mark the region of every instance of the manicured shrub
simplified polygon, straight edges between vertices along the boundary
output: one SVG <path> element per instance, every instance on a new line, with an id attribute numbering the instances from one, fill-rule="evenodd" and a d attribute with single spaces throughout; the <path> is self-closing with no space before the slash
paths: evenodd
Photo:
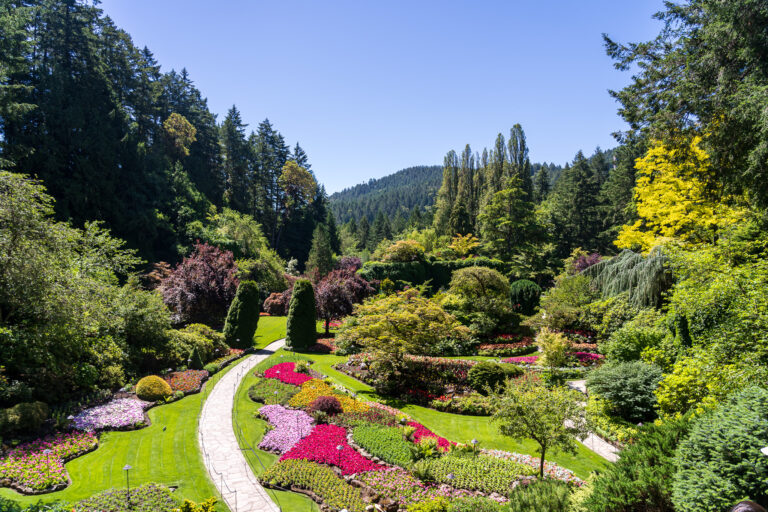
<path id="1" fill-rule="evenodd" d="M 166 398 L 172 394 L 172 390 L 169 384 L 159 376 L 151 375 L 143 378 L 136 384 L 136 394 L 140 399 L 152 402 Z"/>
<path id="2" fill-rule="evenodd" d="M 213 363 L 209 363 L 204 366 L 204 370 L 208 372 L 210 376 L 218 372 L 220 368 L 217 364 Z"/>
<path id="3" fill-rule="evenodd" d="M 361 491 L 357 488 L 351 486 L 335 474 L 332 469 L 306 460 L 284 460 L 268 468 L 259 478 L 262 483 L 268 486 L 276 486 L 287 488 L 293 486 L 314 492 L 327 504 L 335 509 L 346 509 L 350 512 L 364 512 L 367 505 L 362 499 Z"/>
<path id="4" fill-rule="evenodd" d="M 292 288 L 282 292 L 276 292 L 269 295 L 263 304 L 263 311 L 272 316 L 287 316 L 293 289 Z"/>
<path id="5" fill-rule="evenodd" d="M 313 401 L 308 408 L 309 412 L 313 413 L 316 412 L 321 412 L 331 416 L 344 412 L 338 398 L 331 396 L 320 396 Z"/>
<path id="6" fill-rule="evenodd" d="M 111 489 L 75 503 L 73 511 L 78 512 L 122 512 L 141 511 L 164 512 L 175 512 L 180 507 L 170 489 L 156 483 L 149 483 L 130 489 L 130 497 L 126 489 Z M 129 496 L 131 507 L 127 505 Z"/>
<path id="7" fill-rule="evenodd" d="M 509 378 L 513 378 L 523 374 L 523 370 L 516 366 L 507 364 L 501 364 L 489 361 L 485 361 L 477 364 L 470 369 L 468 375 L 468 384 L 475 390 L 482 394 L 486 394 L 489 388 L 492 392 L 500 387 Z"/>
<path id="8" fill-rule="evenodd" d="M 746 389 L 734 395 L 716 409 L 700 417 L 693 423 L 689 436 L 679 446 L 675 459 L 677 466 L 673 487 L 673 502 L 677 512 L 714 512 L 724 510 L 746 497 L 768 507 L 768 488 L 765 484 L 768 479 L 768 458 L 760 452 L 766 446 L 768 437 L 768 389 L 754 386 Z"/>
<path id="9" fill-rule="evenodd" d="M 231 347 L 245 349 L 253 347 L 253 337 L 257 329 L 260 311 L 260 291 L 258 285 L 252 281 L 241 281 L 229 309 L 223 331 L 226 341 Z"/>
<path id="10" fill-rule="evenodd" d="M 187 361 L 189 369 L 196 370 L 202 370 L 204 365 L 203 360 L 197 347 L 194 347 L 190 353 Z"/>
<path id="11" fill-rule="evenodd" d="M 556 480 L 541 480 L 519 487 L 509 494 L 509 501 L 506 510 L 510 512 L 528 512 L 532 511 L 565 512 L 569 512 L 570 492 L 569 488 L 566 483 Z"/>
<path id="12" fill-rule="evenodd" d="M 316 311 L 314 291 L 311 282 L 305 279 L 300 279 L 295 283 L 289 309 L 287 322 L 286 343 L 286 348 L 290 350 L 299 351 L 304 351 L 316 343 Z"/>
<path id="13" fill-rule="evenodd" d="M 42 425 L 49 415 L 49 409 L 46 403 L 37 401 L 35 402 L 26 402 L 20 403 L 10 408 L 0 410 L 0 433 L 5 434 L 20 433 L 18 432 L 32 433 L 37 431 Z"/>
<path id="14" fill-rule="evenodd" d="M 423 246 L 414 240 L 401 240 L 394 243 L 386 249 L 382 257 L 382 261 L 387 262 L 403 262 L 420 261 L 424 259 L 424 254 L 425 250 Z"/>
<path id="15" fill-rule="evenodd" d="M 635 423 L 651 420 L 656 416 L 655 407 L 657 401 L 655 393 L 657 387 L 662 378 L 661 368 L 639 361 L 614 364 L 607 364 L 592 371 L 587 378 L 587 386 L 590 391 L 597 394 L 609 403 L 609 413 L 630 422 Z"/>
<path id="16" fill-rule="evenodd" d="M 510 299 L 514 308 L 522 314 L 527 316 L 533 314 L 538 306 L 542 290 L 537 284 L 528 280 L 522 279 L 513 282 L 510 286 Z"/>
<path id="17" fill-rule="evenodd" d="M 378 457 L 388 463 L 402 467 L 408 467 L 412 460 L 410 447 L 411 445 L 404 437 L 402 429 L 397 427 L 386 427 L 375 425 L 359 426 L 353 430 L 353 439 L 356 444 L 364 449 L 372 455 Z"/>
<path id="18" fill-rule="evenodd" d="M 251 400 L 269 405 L 274 404 L 286 405 L 292 396 L 293 396 L 300 390 L 295 386 L 286 384 L 274 379 L 261 378 L 257 378 L 254 384 L 249 388 L 248 395 Z"/>
<path id="19" fill-rule="evenodd" d="M 553 331 L 547 328 L 542 328 L 536 336 L 536 343 L 541 348 L 542 356 L 541 361 L 537 361 L 543 366 L 558 367 L 563 367 L 567 365 L 569 357 L 568 352 L 570 348 L 570 344 L 567 338 L 564 334 Z"/>
<path id="20" fill-rule="evenodd" d="M 441 457 L 422 460 L 416 463 L 415 470 L 422 475 L 427 475 L 432 480 L 438 483 L 450 485 L 457 488 L 479 491 L 490 493 L 495 492 L 506 495 L 514 482 L 522 476 L 535 474 L 536 470 L 532 467 L 507 460 L 484 456 L 460 456 L 451 454 Z M 448 478 L 449 473 L 454 478 Z"/>
<path id="21" fill-rule="evenodd" d="M 583 502 L 584 509 L 591 511 L 636 511 L 671 512 L 675 511 L 671 499 L 673 477 L 676 469 L 674 459 L 675 451 L 687 434 L 691 422 L 686 417 L 664 421 L 660 425 L 650 424 L 644 426 L 636 441 L 625 448 L 617 462 L 605 468 L 590 485 L 591 490 Z"/>

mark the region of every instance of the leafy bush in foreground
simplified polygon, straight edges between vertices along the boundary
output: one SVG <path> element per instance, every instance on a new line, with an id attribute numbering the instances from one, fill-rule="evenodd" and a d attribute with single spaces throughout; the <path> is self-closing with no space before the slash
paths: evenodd
<path id="1" fill-rule="evenodd" d="M 485 394 L 488 388 L 495 392 L 507 379 L 519 376 L 523 374 L 523 370 L 516 366 L 507 364 L 501 364 L 489 361 L 485 361 L 479 363 L 471 368 L 468 373 L 468 383 L 472 388 L 480 393 Z"/>
<path id="2" fill-rule="evenodd" d="M 678 468 L 673 485 L 673 502 L 677 512 L 715 512 L 726 509 L 746 497 L 768 507 L 768 458 L 760 452 L 768 438 L 768 390 L 760 387 L 752 387 L 739 392 L 715 410 L 699 418 L 694 422 L 689 436 L 679 445 L 675 460 Z"/>
<path id="3" fill-rule="evenodd" d="M 497 492 L 504 495 L 509 491 L 513 483 L 521 477 L 535 474 L 536 470 L 529 466 L 506 460 L 483 456 L 467 456 L 448 455 L 438 458 L 420 460 L 415 467 L 417 473 L 428 477 L 436 482 L 450 485 L 457 488 L 481 491 L 488 493 Z M 448 474 L 453 474 L 453 479 L 448 479 Z"/>
<path id="4" fill-rule="evenodd" d="M 350 512 L 364 512 L 367 504 L 363 501 L 360 490 L 351 486 L 338 476 L 328 467 L 304 460 L 284 460 L 270 467 L 261 475 L 260 480 L 264 485 L 288 488 L 293 485 L 303 489 L 312 491 L 322 498 L 325 503 L 337 509 L 345 508 Z"/>
<path id="5" fill-rule="evenodd" d="M 371 454 L 391 464 L 403 467 L 407 467 L 410 463 L 412 459 L 410 447 L 412 445 L 404 438 L 402 429 L 395 427 L 384 427 L 372 425 L 370 426 L 360 426 L 354 429 L 353 434 L 353 439 L 356 444 L 364 449 Z"/>

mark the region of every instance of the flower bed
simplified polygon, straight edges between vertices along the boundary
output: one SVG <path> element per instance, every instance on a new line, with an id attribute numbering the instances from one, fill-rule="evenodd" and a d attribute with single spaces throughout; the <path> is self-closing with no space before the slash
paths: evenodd
<path id="1" fill-rule="evenodd" d="M 475 393 L 473 394 L 452 397 L 450 400 L 434 400 L 429 403 L 429 407 L 439 411 L 465 415 L 486 416 L 491 415 L 493 410 L 493 405 L 489 397 Z"/>
<path id="2" fill-rule="evenodd" d="M 144 410 L 153 404 L 141 400 L 129 398 L 123 398 L 110 401 L 106 404 L 86 409 L 75 416 L 72 421 L 73 429 L 88 431 L 108 429 L 128 429 L 143 425 L 145 420 Z"/>
<path id="3" fill-rule="evenodd" d="M 360 489 L 353 487 L 336 475 L 332 469 L 306 460 L 283 460 L 269 468 L 258 478 L 265 487 L 299 490 L 302 490 L 316 501 L 327 505 L 336 510 L 346 509 L 350 512 L 364 512 L 368 504 L 363 501 Z"/>
<path id="4" fill-rule="evenodd" d="M 449 484 L 456 488 L 506 495 L 512 487 L 513 483 L 524 477 L 528 477 L 535 474 L 536 470 L 530 466 L 513 461 L 492 457 L 482 456 L 456 456 L 450 454 L 442 457 L 422 460 L 417 463 L 418 470 L 428 472 L 437 483 Z"/>
<path id="5" fill-rule="evenodd" d="M 489 343 L 478 345 L 477 350 L 478 355 L 487 356 L 515 356 L 528 354 L 536 351 L 538 348 L 529 337 L 526 341 L 512 343 L 490 344 Z"/>
<path id="6" fill-rule="evenodd" d="M 596 343 L 596 333 L 592 331 L 584 330 L 560 330 L 556 332 L 560 332 L 566 336 L 570 340 L 575 343 L 588 343 L 592 344 Z"/>
<path id="7" fill-rule="evenodd" d="M 515 364 L 530 365 L 535 364 L 538 360 L 540 356 L 519 356 L 517 357 L 513 357 L 507 358 L 502 360 L 503 363 L 510 363 Z"/>
<path id="8" fill-rule="evenodd" d="M 130 489 L 130 497 L 126 489 L 112 489 L 98 494 L 78 502 L 74 505 L 73 512 L 174 512 L 178 510 L 179 506 L 170 489 L 158 484 L 150 483 Z M 131 507 L 128 506 L 129 496 Z"/>
<path id="9" fill-rule="evenodd" d="M 404 437 L 403 430 L 397 427 L 384 427 L 376 425 L 371 425 L 367 426 L 363 425 L 355 428 L 353 431 L 352 438 L 355 444 L 362 448 L 370 454 L 388 463 L 402 467 L 406 467 L 411 463 L 412 459 L 410 444 Z"/>
<path id="10" fill-rule="evenodd" d="M 296 364 L 293 362 L 284 362 L 271 367 L 264 372 L 264 378 L 276 379 L 284 383 L 299 386 L 312 379 L 310 375 L 303 373 L 296 372 L 295 369 Z"/>
<path id="11" fill-rule="evenodd" d="M 414 443 L 419 443 L 421 439 L 430 437 L 437 439 L 438 446 L 442 451 L 447 451 L 452 443 L 446 439 L 437 435 L 430 430 L 419 423 L 410 420 L 407 424 L 415 429 L 413 436 Z"/>
<path id="12" fill-rule="evenodd" d="M 292 397 L 289 402 L 289 406 L 297 408 L 305 408 L 310 406 L 314 400 L 321 396 L 335 396 L 339 401 L 344 412 L 366 412 L 369 408 L 368 404 L 356 400 L 344 394 L 338 392 L 329 385 L 323 381 L 318 379 L 311 379 L 303 384 L 301 391 Z"/>
<path id="13" fill-rule="evenodd" d="M 396 417 L 401 417 L 410 419 L 410 416 L 395 408 L 381 403 L 375 402 L 368 402 L 368 405 L 372 408 L 381 409 L 379 410 L 385 411 Z"/>
<path id="14" fill-rule="evenodd" d="M 579 364 L 583 366 L 589 366 L 599 362 L 606 356 L 589 352 L 570 352 L 568 355 L 576 359 Z M 502 363 L 508 363 L 526 365 L 533 365 L 537 363 L 540 357 L 541 356 L 536 355 L 534 356 L 525 356 L 513 357 L 502 359 Z"/>
<path id="15" fill-rule="evenodd" d="M 225 367 L 230 363 L 235 360 L 239 358 L 244 354 L 244 350 L 240 349 L 234 349 L 230 348 L 227 354 L 208 363 L 206 366 L 215 365 L 218 369 L 217 371 Z"/>
<path id="16" fill-rule="evenodd" d="M 336 346 L 333 338 L 318 338 L 315 344 L 309 348 L 310 352 L 320 353 L 324 353 L 326 354 L 335 352 L 337 347 Z"/>
<path id="17" fill-rule="evenodd" d="M 574 351 L 589 352 L 595 353 L 598 352 L 598 345 L 594 343 L 570 343 L 570 349 Z"/>
<path id="18" fill-rule="evenodd" d="M 540 459 L 532 456 L 499 450 L 491 450 L 481 449 L 481 453 L 488 456 L 512 461 L 529 466 L 538 472 L 540 463 Z M 545 476 L 580 486 L 584 484 L 583 480 L 575 476 L 573 472 L 554 463 L 545 460 L 544 470 Z"/>
<path id="19" fill-rule="evenodd" d="M 308 436 L 303 438 L 280 458 L 281 461 L 294 459 L 307 460 L 324 464 L 334 465 L 340 468 L 343 475 L 352 474 L 369 471 L 376 471 L 383 470 L 384 466 L 374 463 L 364 457 L 348 444 L 346 429 L 335 425 L 317 425 Z"/>
<path id="20" fill-rule="evenodd" d="M 255 402 L 263 403 L 267 405 L 278 404 L 287 405 L 290 400 L 299 390 L 295 386 L 283 383 L 275 379 L 269 379 L 257 377 L 255 383 L 249 388 L 248 393 L 249 398 Z"/>
<path id="21" fill-rule="evenodd" d="M 92 432 L 76 432 L 65 434 L 57 434 L 22 445 L 9 452 L 6 457 L 0 460 L 0 480 L 8 479 L 12 484 L 11 486 L 24 493 L 36 493 L 40 491 L 51 491 L 60 489 L 67 486 L 69 480 L 64 466 L 65 462 L 90 451 L 97 447 L 99 441 Z M 48 454 L 43 452 L 50 449 Z"/>
<path id="22" fill-rule="evenodd" d="M 173 392 L 180 391 L 186 393 L 184 394 L 199 392 L 204 381 L 208 378 L 209 374 L 206 370 L 185 370 L 187 371 L 173 372 L 168 374 L 163 377 L 165 381 L 169 384 Z"/>
<path id="23" fill-rule="evenodd" d="M 312 430 L 313 418 L 303 411 L 288 409 L 280 405 L 265 405 L 259 409 L 259 414 L 268 420 L 275 428 L 266 433 L 259 445 L 261 449 L 282 454 L 294 447 L 301 439 L 309 435 Z"/>
<path id="24" fill-rule="evenodd" d="M 404 506 L 417 503 L 438 497 L 445 497 L 451 499 L 473 496 L 471 492 L 459 489 L 455 489 L 446 485 L 436 485 L 423 483 L 406 471 L 397 468 L 393 468 L 384 471 L 364 473 L 356 478 L 378 493 L 386 496 Z"/>

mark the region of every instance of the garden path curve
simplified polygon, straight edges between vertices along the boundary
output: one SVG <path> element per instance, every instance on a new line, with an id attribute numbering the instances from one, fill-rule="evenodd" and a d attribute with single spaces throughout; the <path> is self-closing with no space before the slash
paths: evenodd
<path id="1" fill-rule="evenodd" d="M 591 431 L 582 442 L 585 446 L 610 462 L 616 462 L 618 459 L 620 450 L 593 433 Z M 587 395 L 586 381 L 583 380 L 568 381 L 568 386 Z"/>
<path id="2" fill-rule="evenodd" d="M 284 345 L 285 339 L 275 342 L 247 357 L 226 373 L 214 386 L 204 403 L 198 423 L 198 441 L 207 471 L 211 479 L 232 512 L 280 512 L 280 508 L 276 505 L 256 479 L 241 450 L 235 434 L 232 416 L 235 394 L 243 376 L 255 366 Z"/>

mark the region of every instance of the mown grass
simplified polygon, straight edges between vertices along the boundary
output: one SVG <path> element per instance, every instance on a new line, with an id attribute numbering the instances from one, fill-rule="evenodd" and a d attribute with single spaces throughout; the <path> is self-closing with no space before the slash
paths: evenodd
<path id="1" fill-rule="evenodd" d="M 264 316 L 259 319 L 258 327 L 254 336 L 254 348 L 260 349 L 265 347 L 274 341 L 284 338 L 286 334 L 287 317 L 268 316 Z"/>

